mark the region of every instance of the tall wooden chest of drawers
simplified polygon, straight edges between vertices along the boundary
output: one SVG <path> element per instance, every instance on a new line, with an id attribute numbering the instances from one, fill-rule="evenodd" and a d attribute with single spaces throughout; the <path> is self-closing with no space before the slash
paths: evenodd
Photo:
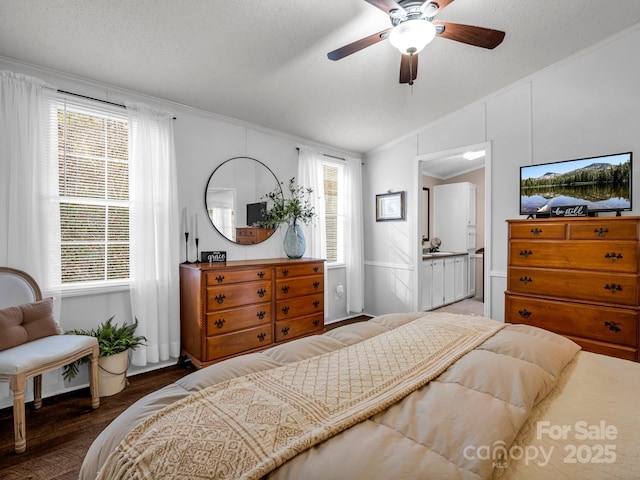
<path id="1" fill-rule="evenodd" d="M 565 335 L 582 346 L 585 350 L 640 362 L 639 352 L 640 334 L 639 320 L 640 306 L 639 273 L 640 217 L 589 217 L 585 218 L 558 218 L 508 221 L 509 235 L 507 286 L 505 302 L 505 322 L 526 323 Z"/>
<path id="2" fill-rule="evenodd" d="M 196 368 L 200 368 L 233 356 L 263 349 L 277 343 L 324 331 L 324 261 L 315 259 L 268 259 L 247 261 L 232 261 L 224 263 L 204 263 L 182 264 L 180 270 L 181 320 L 181 355 L 189 357 Z"/>

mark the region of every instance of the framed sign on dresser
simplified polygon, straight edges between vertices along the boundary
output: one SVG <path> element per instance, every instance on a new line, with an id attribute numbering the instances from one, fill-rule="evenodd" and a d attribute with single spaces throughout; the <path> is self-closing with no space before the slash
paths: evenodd
<path id="1" fill-rule="evenodd" d="M 565 218 L 528 220 L 508 220 L 509 245 L 508 253 L 507 290 L 505 294 L 505 322 L 530 324 L 565 335 L 582 346 L 585 350 L 640 362 L 639 352 L 640 334 L 639 322 L 640 304 L 639 279 L 640 217 L 605 217 Z"/>
<path id="2" fill-rule="evenodd" d="M 324 332 L 324 260 L 303 258 L 299 259 L 274 259 L 243 261 L 229 261 L 225 263 L 204 263 L 182 264 L 180 268 L 180 296 L 181 356 L 189 358 L 195 367 L 201 368 L 234 356 L 267 348 L 275 344 L 308 335 Z"/>

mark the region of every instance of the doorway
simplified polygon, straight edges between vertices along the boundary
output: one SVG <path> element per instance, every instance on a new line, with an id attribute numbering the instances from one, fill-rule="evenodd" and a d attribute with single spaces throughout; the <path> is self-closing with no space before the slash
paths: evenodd
<path id="1" fill-rule="evenodd" d="M 417 253 L 416 278 L 416 291 L 424 295 L 422 271 L 423 263 L 422 257 L 423 247 L 430 247 L 432 239 L 438 235 L 433 228 L 433 212 L 437 205 L 437 200 L 434 195 L 434 186 L 447 183 L 467 182 L 479 184 L 476 198 L 477 212 L 477 246 L 469 257 L 469 262 L 473 262 L 472 268 L 477 271 L 475 278 L 475 293 L 471 301 L 481 304 L 485 316 L 489 317 L 491 312 L 490 275 L 486 266 L 490 265 L 488 256 L 490 252 L 490 216 L 491 144 L 488 142 L 479 144 L 466 146 L 416 157 L 415 183 L 417 191 L 423 194 L 418 195 L 417 208 L 416 236 L 419 240 Z M 418 297 L 416 306 L 419 311 L 424 302 Z M 429 231 L 428 241 L 422 242 L 425 231 Z M 429 202 L 424 201 L 425 193 L 429 195 Z M 428 229 L 424 222 L 430 222 Z"/>

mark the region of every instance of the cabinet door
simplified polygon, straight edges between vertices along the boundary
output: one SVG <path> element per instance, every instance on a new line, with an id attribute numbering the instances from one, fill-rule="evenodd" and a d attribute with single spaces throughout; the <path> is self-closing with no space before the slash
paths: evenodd
<path id="1" fill-rule="evenodd" d="M 432 282 L 431 286 L 432 302 L 432 310 L 443 305 L 444 305 L 444 259 L 437 259 L 432 261 Z"/>
<path id="2" fill-rule="evenodd" d="M 455 267 L 454 258 L 444 258 L 444 304 L 448 304 L 453 302 L 455 298 Z"/>
<path id="3" fill-rule="evenodd" d="M 477 188 L 475 184 L 469 183 L 467 192 L 468 198 L 468 226 L 476 226 L 476 192 Z"/>
<path id="4" fill-rule="evenodd" d="M 454 297 L 455 301 L 461 300 L 465 297 L 467 289 L 468 280 L 466 276 L 465 257 L 460 256 L 454 258 Z"/>
<path id="5" fill-rule="evenodd" d="M 420 300 L 420 311 L 427 311 L 433 308 L 432 296 L 433 278 L 433 260 L 424 260 L 421 265 L 420 278 L 420 293 L 421 291 Z"/>

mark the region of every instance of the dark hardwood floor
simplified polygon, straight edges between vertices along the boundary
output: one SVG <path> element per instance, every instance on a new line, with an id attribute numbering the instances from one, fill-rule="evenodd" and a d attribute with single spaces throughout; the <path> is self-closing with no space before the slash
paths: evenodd
<path id="1" fill-rule="evenodd" d="M 76 480 L 85 454 L 92 442 L 105 427 L 118 415 L 137 400 L 149 393 L 173 382 L 193 371 L 189 365 L 181 367 L 177 365 L 130 377 L 129 384 L 124 391 L 110 397 L 102 397 L 99 409 L 92 410 L 88 388 L 44 399 L 42 408 L 35 411 L 30 403 L 26 407 L 26 417 L 27 447 L 26 452 L 18 455 L 14 451 L 14 441 L 12 407 L 0 410 L 0 480 Z M 371 317 L 362 316 L 352 319 L 327 325 L 327 331 L 346 324 L 367 320 Z"/>

